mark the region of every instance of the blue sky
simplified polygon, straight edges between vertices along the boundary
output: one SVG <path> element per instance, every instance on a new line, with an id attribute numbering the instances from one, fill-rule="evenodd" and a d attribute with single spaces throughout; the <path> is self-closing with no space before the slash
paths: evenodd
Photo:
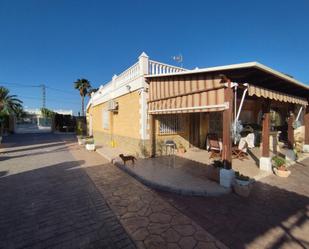
<path id="1" fill-rule="evenodd" d="M 158 0 L 154 1 L 130 0 L 97 1 L 93 0 L 0 0 L 0 85 L 5 85 L 15 94 L 19 95 L 26 107 L 41 107 L 41 90 L 37 87 L 23 87 L 15 84 L 33 85 L 46 84 L 47 88 L 47 107 L 52 108 L 73 109 L 76 114 L 80 107 L 80 98 L 72 83 L 78 78 L 85 77 L 96 87 L 110 80 L 113 74 L 117 74 L 135 62 L 143 50 L 153 59 L 172 64 L 172 56 L 181 53 L 184 57 L 184 67 L 188 68 L 213 66 L 251 61 L 257 61 L 293 76 L 304 83 L 309 84 L 309 0 L 282 1 L 276 0 L 242 1 L 219 0 L 213 1 L 179 1 Z M 58 91 L 50 88 L 63 89 Z"/>

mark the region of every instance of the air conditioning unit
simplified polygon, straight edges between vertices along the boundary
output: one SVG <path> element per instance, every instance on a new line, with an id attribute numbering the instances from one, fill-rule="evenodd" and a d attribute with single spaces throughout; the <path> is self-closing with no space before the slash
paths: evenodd
<path id="1" fill-rule="evenodd" d="M 118 110 L 118 102 L 117 102 L 113 100 L 109 100 L 111 101 L 108 101 L 108 110 L 113 112 Z"/>

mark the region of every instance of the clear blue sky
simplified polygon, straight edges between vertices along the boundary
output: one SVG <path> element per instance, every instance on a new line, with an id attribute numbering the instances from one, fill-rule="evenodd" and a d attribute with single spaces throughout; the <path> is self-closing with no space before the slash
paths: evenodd
<path id="1" fill-rule="evenodd" d="M 171 56 L 182 53 L 184 57 L 184 66 L 188 68 L 213 66 L 251 61 L 257 61 L 293 76 L 302 82 L 309 83 L 309 0 L 272 1 L 224 0 L 208 1 L 128 0 L 98 1 L 90 0 L 0 0 L 0 84 L 9 87 L 12 93 L 19 95 L 26 107 L 41 107 L 41 93 L 39 88 L 28 88 L 12 85 L 12 83 L 36 85 L 44 83 L 49 87 L 65 90 L 63 92 L 47 89 L 47 107 L 56 108 L 73 109 L 76 113 L 80 107 L 80 99 L 78 93 L 73 89 L 72 82 L 81 76 L 89 79 L 95 88 L 110 80 L 113 74 L 117 74 L 136 61 L 140 53 L 144 51 L 153 59 L 172 64 Z"/>

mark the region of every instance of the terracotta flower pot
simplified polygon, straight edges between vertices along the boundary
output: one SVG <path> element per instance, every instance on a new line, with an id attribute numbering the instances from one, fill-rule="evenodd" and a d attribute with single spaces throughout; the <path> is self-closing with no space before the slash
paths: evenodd
<path id="1" fill-rule="evenodd" d="M 279 168 L 277 169 L 278 168 L 274 168 L 274 171 L 277 176 L 281 177 L 285 177 L 285 178 L 289 176 L 291 173 L 291 171 L 284 169 L 286 170 L 283 170 Z"/>
<path id="2" fill-rule="evenodd" d="M 177 150 L 179 154 L 184 154 L 186 152 L 185 148 L 178 148 Z"/>

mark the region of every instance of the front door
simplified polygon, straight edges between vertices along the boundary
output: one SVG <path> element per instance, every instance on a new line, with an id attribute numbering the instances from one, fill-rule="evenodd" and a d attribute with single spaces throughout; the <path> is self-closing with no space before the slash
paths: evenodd
<path id="1" fill-rule="evenodd" d="M 190 146 L 193 147 L 197 147 L 197 149 L 200 145 L 200 113 L 194 113 L 190 114 Z"/>

